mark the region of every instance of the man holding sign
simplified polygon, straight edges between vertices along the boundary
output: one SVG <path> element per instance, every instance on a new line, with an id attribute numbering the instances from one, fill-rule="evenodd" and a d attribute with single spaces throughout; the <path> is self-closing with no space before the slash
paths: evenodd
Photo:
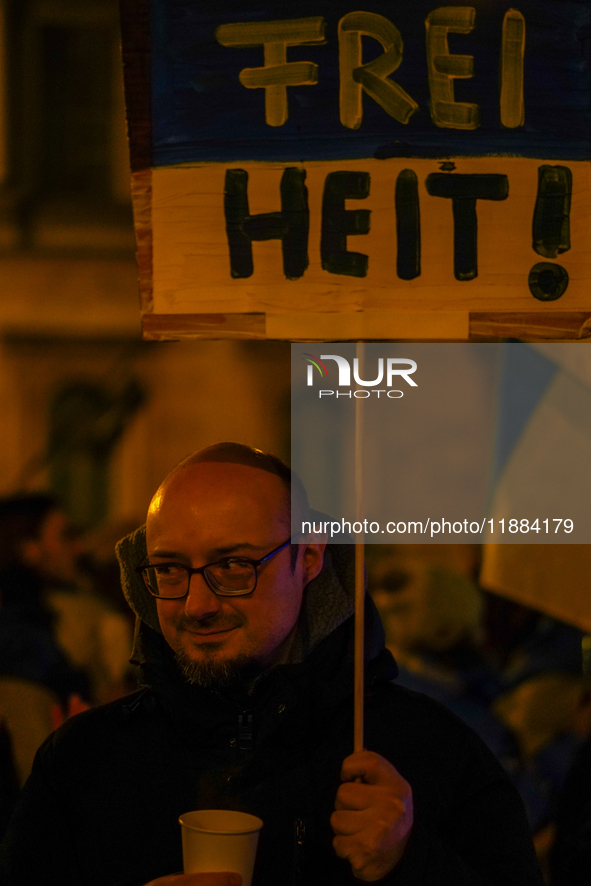
<path id="1" fill-rule="evenodd" d="M 166 478 L 150 504 L 146 534 L 140 529 L 118 546 L 127 598 L 138 616 L 135 658 L 142 666 L 142 688 L 137 693 L 74 718 L 51 737 L 40 750 L 3 847 L 0 882 L 12 886 L 57 883 L 68 886 L 235 886 L 235 873 L 175 874 L 182 866 L 178 816 L 191 809 L 233 809 L 258 815 L 264 822 L 254 874 L 254 886 L 382 881 L 390 886 L 418 884 L 541 886 L 520 800 L 494 758 L 463 724 L 426 697 L 408 692 L 391 682 L 396 672 L 373 606 L 367 604 L 365 733 L 367 750 L 352 754 L 352 545 L 325 545 L 313 539 L 290 546 L 290 470 L 276 458 L 237 444 L 219 444 L 190 456 Z M 306 515 L 305 492 L 296 489 L 291 506 Z"/>

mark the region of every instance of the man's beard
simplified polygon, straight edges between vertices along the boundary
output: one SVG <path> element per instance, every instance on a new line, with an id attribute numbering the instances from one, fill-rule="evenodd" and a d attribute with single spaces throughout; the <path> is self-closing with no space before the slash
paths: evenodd
<path id="1" fill-rule="evenodd" d="M 243 676 L 250 675 L 251 671 L 258 670 L 258 665 L 248 656 L 244 654 L 232 659 L 217 658 L 206 655 L 200 659 L 193 659 L 183 650 L 175 650 L 175 660 L 180 673 L 190 684 L 202 687 L 229 684 L 241 679 Z"/>
<path id="2" fill-rule="evenodd" d="M 203 647 L 195 658 L 188 654 L 183 647 L 172 646 L 177 666 L 181 674 L 190 684 L 205 687 L 233 682 L 241 672 L 252 664 L 252 657 L 244 651 L 238 653 L 232 658 L 225 657 L 213 648 Z M 184 615 L 179 618 L 175 624 L 178 633 L 206 628 L 210 629 L 227 630 L 232 628 L 241 627 L 244 622 L 237 614 L 229 617 L 209 619 L 205 621 L 193 620 Z"/>

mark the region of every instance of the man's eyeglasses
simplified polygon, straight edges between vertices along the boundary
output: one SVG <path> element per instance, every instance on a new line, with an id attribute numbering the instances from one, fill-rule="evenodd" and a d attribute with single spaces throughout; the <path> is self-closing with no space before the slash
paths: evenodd
<path id="1" fill-rule="evenodd" d="M 242 557 L 228 557 L 198 568 L 189 567 L 175 562 L 166 562 L 153 565 L 136 567 L 136 572 L 141 575 L 148 590 L 155 597 L 169 599 L 180 599 L 188 594 L 191 577 L 195 574 L 201 574 L 209 587 L 215 594 L 223 596 L 237 596 L 249 594 L 256 589 L 259 567 L 286 548 L 294 539 L 290 538 L 259 560 Z"/>

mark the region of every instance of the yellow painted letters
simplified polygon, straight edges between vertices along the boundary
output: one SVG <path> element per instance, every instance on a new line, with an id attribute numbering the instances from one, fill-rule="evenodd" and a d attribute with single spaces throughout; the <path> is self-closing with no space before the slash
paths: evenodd
<path id="1" fill-rule="evenodd" d="M 412 114 L 418 109 L 417 103 L 396 83 L 387 76 L 398 68 L 402 60 L 403 44 L 399 31 L 389 20 L 378 14 L 367 12 L 352 12 L 343 17 L 339 23 L 340 107 L 340 118 L 343 125 L 351 129 L 358 129 L 363 117 L 362 92 L 366 92 L 392 117 L 402 123 L 407 123 Z M 385 52 L 370 63 L 362 64 L 362 35 L 373 37 L 380 42 Z"/>
<path id="2" fill-rule="evenodd" d="M 525 21 L 523 16 L 518 10 L 510 9 L 504 17 L 502 39 L 501 72 L 500 114 L 502 125 L 508 128 L 515 128 L 524 125 L 524 104 L 523 77 L 525 42 Z"/>
<path id="3" fill-rule="evenodd" d="M 264 45 L 264 67 L 246 68 L 240 72 L 239 79 L 244 88 L 265 88 L 265 122 L 271 126 L 282 126 L 288 119 L 287 86 L 314 85 L 318 80 L 318 65 L 305 61 L 287 63 L 287 46 L 324 42 L 325 21 L 321 16 L 308 18 L 280 21 L 237 23 L 222 25 L 216 29 L 216 39 L 224 46 L 240 47 Z"/>
<path id="4" fill-rule="evenodd" d="M 434 123 L 443 128 L 470 130 L 477 128 L 479 124 L 479 105 L 455 101 L 453 80 L 459 78 L 465 79 L 473 77 L 473 57 L 465 55 L 452 55 L 449 51 L 447 37 L 449 32 L 467 34 L 473 29 L 476 10 L 472 7 L 459 7 L 450 6 L 438 8 L 429 14 L 426 21 L 427 60 L 431 102 L 431 116 Z"/>

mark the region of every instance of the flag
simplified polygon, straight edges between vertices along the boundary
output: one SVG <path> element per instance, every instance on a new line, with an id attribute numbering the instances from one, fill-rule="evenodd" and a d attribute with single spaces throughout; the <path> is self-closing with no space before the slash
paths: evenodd
<path id="1" fill-rule="evenodd" d="M 483 586 L 511 599 L 591 632 L 591 545 L 567 544 L 588 516 L 591 498 L 591 350 L 582 344 L 538 344 L 518 347 L 508 344 L 505 349 L 500 382 L 491 514 L 496 531 L 486 539 L 481 577 Z M 505 519 L 505 532 L 509 516 L 518 519 L 539 520 L 539 532 L 513 533 L 524 542 L 548 540 L 549 544 L 498 544 L 504 539 L 497 533 L 498 521 Z M 565 532 L 564 520 L 573 520 L 573 532 Z"/>

